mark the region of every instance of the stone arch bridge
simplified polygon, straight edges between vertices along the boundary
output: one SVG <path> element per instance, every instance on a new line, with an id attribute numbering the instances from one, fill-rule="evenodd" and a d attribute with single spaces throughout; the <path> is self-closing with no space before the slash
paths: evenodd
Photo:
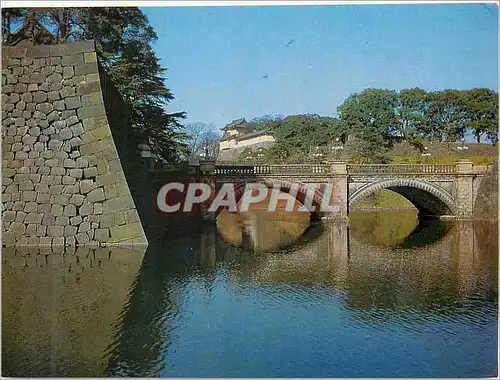
<path id="1" fill-rule="evenodd" d="M 329 183 L 333 189 L 329 202 L 332 205 L 338 205 L 338 211 L 325 214 L 317 214 L 313 216 L 329 219 L 346 219 L 349 211 L 357 202 L 381 189 L 391 190 L 405 197 L 417 208 L 420 216 L 430 216 L 455 219 L 472 219 L 474 205 L 482 179 L 488 171 L 492 170 L 492 166 L 475 166 L 471 161 L 461 160 L 454 164 L 448 165 L 426 164 L 348 164 L 344 162 L 335 162 L 327 164 L 271 165 L 258 165 L 224 164 L 207 161 L 201 162 L 199 167 L 200 175 L 218 188 L 225 183 L 235 183 L 237 188 L 246 183 L 265 183 L 268 187 L 277 186 L 284 192 L 288 192 L 293 184 L 299 183 L 298 200 L 309 183 Z M 321 202 L 322 192 L 315 192 L 313 204 Z"/>

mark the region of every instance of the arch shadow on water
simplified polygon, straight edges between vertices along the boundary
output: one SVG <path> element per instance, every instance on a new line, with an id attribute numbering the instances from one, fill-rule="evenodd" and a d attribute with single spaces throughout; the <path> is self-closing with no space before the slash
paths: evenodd
<path id="1" fill-rule="evenodd" d="M 389 247 L 396 249 L 403 248 L 407 249 L 415 247 L 432 245 L 435 244 L 445 237 L 452 228 L 453 222 L 447 222 L 431 217 L 424 217 L 412 211 L 396 212 L 385 211 L 387 212 L 358 212 L 352 213 L 349 220 L 350 234 L 353 239 L 361 243 L 374 246 Z"/>
<path id="2" fill-rule="evenodd" d="M 396 246 L 396 247 L 405 249 L 436 244 L 448 234 L 453 227 L 453 223 L 449 222 L 445 222 L 438 219 L 430 218 L 419 218 L 419 222 L 415 228 L 406 238 L 403 242 Z"/>
<path id="3" fill-rule="evenodd" d="M 265 250 L 260 250 L 260 252 L 279 254 L 286 254 L 294 252 L 303 248 L 305 245 L 312 244 L 326 231 L 325 225 L 321 221 L 311 220 L 311 222 L 304 232 L 293 241 L 289 241 L 282 245 L 276 248 Z M 231 244 L 225 240 L 219 229 L 215 228 L 215 232 L 217 236 L 217 240 L 222 243 L 219 243 L 228 247 L 232 246 L 242 253 L 246 254 L 255 253 L 256 251 L 249 240 L 251 240 L 243 233 L 244 237 L 242 245 Z"/>

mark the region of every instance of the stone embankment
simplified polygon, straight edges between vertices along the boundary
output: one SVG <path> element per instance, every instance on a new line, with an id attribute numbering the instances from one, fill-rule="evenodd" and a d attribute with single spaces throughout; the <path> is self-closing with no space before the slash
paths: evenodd
<path id="1" fill-rule="evenodd" d="M 58 45 L 2 48 L 2 229 L 2 242 L 3 246 L 50 245 L 96 245 L 100 243 L 143 244 L 147 242 L 134 202 L 130 192 L 107 117 L 94 41 L 85 41 Z"/>

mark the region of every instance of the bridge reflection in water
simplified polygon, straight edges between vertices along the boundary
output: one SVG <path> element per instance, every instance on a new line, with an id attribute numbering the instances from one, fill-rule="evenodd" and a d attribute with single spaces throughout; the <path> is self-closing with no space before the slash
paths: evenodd
<path id="1" fill-rule="evenodd" d="M 42 255 L 25 252 L 5 252 L 3 262 L 3 368 L 6 375 L 178 376 L 487 376 L 496 368 L 497 272 L 496 229 L 467 222 L 445 223 L 437 221 L 412 225 L 408 214 L 351 215 L 351 224 L 336 222 L 306 226 L 298 220 L 295 229 L 281 221 L 264 221 L 257 213 L 240 224 L 241 234 L 207 226 L 172 234 L 161 244 L 150 246 L 142 260 L 112 251 Z M 421 347 L 416 342 L 432 342 Z M 295 234 L 296 243 L 289 240 Z"/>

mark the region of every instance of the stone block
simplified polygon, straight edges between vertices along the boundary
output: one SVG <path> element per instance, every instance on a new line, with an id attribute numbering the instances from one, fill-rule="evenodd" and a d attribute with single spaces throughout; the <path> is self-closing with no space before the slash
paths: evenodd
<path id="1" fill-rule="evenodd" d="M 74 226 L 78 226 L 83 221 L 82 216 L 78 215 L 71 218 L 70 219 L 70 224 Z"/>
<path id="2" fill-rule="evenodd" d="M 78 147 L 82 145 L 83 143 L 80 137 L 73 137 L 73 138 L 69 140 L 70 146 L 73 147 Z"/>
<path id="3" fill-rule="evenodd" d="M 65 185 L 72 185 L 76 183 L 76 179 L 74 177 L 68 176 L 67 177 L 66 175 L 62 177 L 62 184 Z"/>
<path id="4" fill-rule="evenodd" d="M 88 167 L 88 159 L 84 157 L 80 157 L 76 159 L 76 166 L 79 168 L 84 168 Z"/>
<path id="5" fill-rule="evenodd" d="M 61 97 L 64 98 L 72 97 L 78 94 L 74 87 L 70 86 L 64 86 L 59 92 Z M 64 106 L 66 106 L 66 103 L 64 103 Z"/>
<path id="6" fill-rule="evenodd" d="M 28 47 L 26 51 L 26 57 L 29 58 L 36 58 L 49 57 L 49 45 L 35 45 Z"/>
<path id="7" fill-rule="evenodd" d="M 95 230 L 95 237 L 94 235 L 95 240 L 99 241 L 100 242 L 106 242 L 108 241 L 110 237 L 110 233 L 108 228 L 100 228 Z"/>
<path id="8" fill-rule="evenodd" d="M 93 63 L 97 62 L 97 57 L 95 52 L 88 52 L 84 53 L 84 62 L 87 63 Z"/>
<path id="9" fill-rule="evenodd" d="M 98 73 L 94 73 L 96 74 L 89 74 L 85 75 L 85 81 L 89 83 L 95 82 L 99 82 L 100 81 L 100 77 Z"/>
<path id="10" fill-rule="evenodd" d="M 83 54 L 79 53 L 71 55 L 66 55 L 62 57 L 62 66 L 65 67 L 76 66 L 84 64 Z"/>
<path id="11" fill-rule="evenodd" d="M 102 96 L 100 92 L 96 92 L 96 93 L 87 94 L 81 96 L 81 104 L 84 106 L 90 106 L 99 104 L 103 103 L 103 101 Z"/>
<path id="12" fill-rule="evenodd" d="M 81 123 L 78 123 L 70 127 L 71 131 L 72 130 L 74 136 L 79 136 L 83 134 L 84 132 L 84 131 L 83 127 Z"/>
<path id="13" fill-rule="evenodd" d="M 94 166 L 92 167 L 91 167 L 83 169 L 84 171 L 84 177 L 87 178 L 92 178 L 97 176 L 98 175 L 98 171 L 96 167 Z"/>
<path id="14" fill-rule="evenodd" d="M 52 216 L 57 217 L 62 216 L 63 214 L 64 207 L 62 205 L 58 204 L 54 204 L 53 206 L 52 204 L 51 214 Z"/>
<path id="15" fill-rule="evenodd" d="M 25 83 L 17 83 L 14 88 L 14 92 L 19 93 L 23 93 L 27 92 L 27 84 Z"/>
<path id="16" fill-rule="evenodd" d="M 54 109 L 61 111 L 64 111 L 66 106 L 64 101 L 62 100 L 57 101 L 53 102 L 53 105 Z"/>
<path id="17" fill-rule="evenodd" d="M 83 204 L 85 197 L 84 195 L 78 194 L 73 194 L 70 199 L 69 201 L 70 203 L 75 205 L 76 206 L 80 206 Z"/>
<path id="18" fill-rule="evenodd" d="M 126 216 L 124 211 L 120 211 L 113 214 L 114 220 L 114 224 L 115 226 L 119 225 L 123 225 L 126 224 Z"/>
<path id="19" fill-rule="evenodd" d="M 59 93 L 59 91 L 51 91 L 47 93 L 49 102 L 50 101 L 56 101 L 61 99 L 61 97 Z"/>
<path id="20" fill-rule="evenodd" d="M 2 214 L 2 220 L 5 222 L 12 222 L 14 221 L 16 216 L 16 212 L 14 211 L 4 211 Z"/>
<path id="21" fill-rule="evenodd" d="M 81 105 L 80 96 L 75 96 L 71 97 L 66 97 L 65 99 L 66 109 L 77 109 L 81 107 Z"/>
<path id="22" fill-rule="evenodd" d="M 51 246 L 52 244 L 52 237 L 46 236 L 41 236 L 39 240 L 39 245 L 42 246 Z"/>
<path id="23" fill-rule="evenodd" d="M 49 202 L 50 198 L 50 194 L 46 193 L 37 193 L 36 202 L 39 203 L 45 203 Z"/>
<path id="24" fill-rule="evenodd" d="M 65 244 L 65 240 L 63 236 L 57 236 L 53 238 L 52 242 L 52 246 L 55 247 L 63 247 Z M 64 236 L 64 231 L 63 234 Z M 54 253 L 56 253 L 55 251 Z"/>
<path id="25" fill-rule="evenodd" d="M 84 63 L 75 67 L 75 75 L 84 75 L 89 74 L 98 73 L 98 71 L 97 62 L 90 62 L 88 63 Z"/>
<path id="26" fill-rule="evenodd" d="M 88 222 L 95 223 L 99 223 L 100 219 L 100 215 L 90 215 L 86 217 Z"/>
<path id="27" fill-rule="evenodd" d="M 26 236 L 19 236 L 17 241 L 16 242 L 16 246 L 28 246 L 29 244 L 29 238 Z"/>
<path id="28" fill-rule="evenodd" d="M 84 203 L 79 209 L 79 215 L 84 216 L 91 215 L 93 212 L 93 207 L 92 203 Z"/>
<path id="29" fill-rule="evenodd" d="M 72 66 L 67 66 L 63 68 L 63 78 L 71 78 L 75 75 L 74 70 Z"/>
<path id="30" fill-rule="evenodd" d="M 71 157 L 69 158 L 75 159 L 80 157 L 81 155 L 79 151 L 77 150 L 75 150 L 71 152 L 69 156 Z M 70 141 L 71 143 L 71 140 Z M 78 168 L 78 165 L 77 166 Z"/>
<path id="31" fill-rule="evenodd" d="M 57 216 L 55 221 L 55 225 L 58 226 L 64 226 L 69 225 L 69 217 L 67 216 Z"/>
<path id="32" fill-rule="evenodd" d="M 79 121 L 78 116 L 74 115 L 67 118 L 66 121 L 67 126 L 71 126 L 80 122 Z"/>
<path id="33" fill-rule="evenodd" d="M 54 73 L 53 73 L 47 77 L 47 81 L 50 83 L 51 82 L 61 82 L 63 78 L 61 74 L 56 72 Z M 64 58 L 63 59 L 64 61 Z"/>
<path id="34" fill-rule="evenodd" d="M 65 194 L 58 194 L 60 195 L 55 195 L 54 198 L 53 203 L 56 204 L 64 206 L 68 205 L 70 197 L 69 195 Z"/>
<path id="35" fill-rule="evenodd" d="M 73 177 L 77 179 L 81 179 L 83 175 L 83 169 L 79 168 L 72 168 L 74 169 L 69 169 L 68 172 L 69 176 Z"/>
<path id="36" fill-rule="evenodd" d="M 75 160 L 69 159 L 65 159 L 63 162 L 63 166 L 66 168 L 75 168 L 77 167 L 76 162 Z M 68 184 L 70 184 L 69 182 Z"/>
<path id="37" fill-rule="evenodd" d="M 77 194 L 79 191 L 79 186 L 76 182 L 74 185 L 65 185 L 64 189 L 63 190 L 63 194 Z"/>
<path id="38" fill-rule="evenodd" d="M 138 221 L 137 223 L 127 224 L 122 226 L 112 227 L 110 228 L 111 236 L 111 240 L 114 242 L 119 242 L 129 240 L 138 237 L 145 236 L 141 225 Z"/>
<path id="39" fill-rule="evenodd" d="M 50 214 L 51 210 L 52 204 L 48 203 L 43 203 L 45 204 L 39 204 L 38 207 L 37 212 L 41 214 Z"/>
<path id="40" fill-rule="evenodd" d="M 7 231 L 2 233 L 2 244 L 6 246 L 10 247 L 15 245 L 16 238 L 16 234 L 10 231 Z"/>
<path id="41" fill-rule="evenodd" d="M 79 233 L 83 233 L 89 231 L 91 228 L 91 226 L 90 222 L 86 221 L 83 221 L 79 226 L 78 231 Z"/>
<path id="42" fill-rule="evenodd" d="M 88 193 L 87 196 L 88 201 L 93 203 L 96 202 L 100 202 L 105 200 L 105 197 L 103 188 L 96 188 Z"/>
<path id="43" fill-rule="evenodd" d="M 67 237 L 72 236 L 76 236 L 77 232 L 78 232 L 78 228 L 76 226 L 70 225 L 66 225 L 64 229 L 64 236 Z"/>
<path id="44" fill-rule="evenodd" d="M 29 213 L 36 213 L 38 209 L 38 205 L 36 202 L 30 201 L 25 204 L 24 212 Z"/>
<path id="45" fill-rule="evenodd" d="M 73 137 L 73 133 L 70 128 L 65 128 L 61 130 L 59 134 L 59 139 L 63 141 L 68 140 L 69 140 Z"/>
<path id="46" fill-rule="evenodd" d="M 63 187 L 65 187 L 62 185 L 57 184 L 53 185 L 49 185 L 49 194 L 56 195 L 62 194 Z"/>
<path id="47" fill-rule="evenodd" d="M 85 233 L 80 233 L 76 235 L 76 239 L 78 243 L 82 245 L 88 243 L 90 240 L 89 236 Z"/>
<path id="48" fill-rule="evenodd" d="M 26 233 L 26 225 L 23 223 L 14 221 L 14 222 L 11 223 L 9 227 L 9 232 L 10 232 L 16 236 L 20 236 Z"/>
<path id="49" fill-rule="evenodd" d="M 40 214 L 31 212 L 26 215 L 24 222 L 27 223 L 39 224 L 41 223 L 43 218 L 43 214 Z"/>
<path id="50" fill-rule="evenodd" d="M 73 204 L 69 204 L 64 207 L 63 215 L 66 216 L 72 217 L 77 215 L 77 211 L 75 205 Z"/>
<path id="51" fill-rule="evenodd" d="M 46 235 L 46 231 L 47 227 L 42 225 L 34 225 L 35 227 L 35 236 L 42 237 Z"/>
<path id="52" fill-rule="evenodd" d="M 46 115 L 53 111 L 54 107 L 55 106 L 51 103 L 46 102 L 44 103 L 40 103 L 36 105 L 36 110 L 40 112 L 44 115 Z M 46 119 L 46 116 L 43 118 Z"/>
<path id="53" fill-rule="evenodd" d="M 34 102 L 37 103 L 42 103 L 46 101 L 48 97 L 47 93 L 40 91 L 36 91 L 38 92 L 34 92 L 33 97 Z"/>
<path id="54" fill-rule="evenodd" d="M 45 214 L 42 220 L 42 225 L 49 226 L 54 225 L 55 223 L 55 216 L 49 214 Z"/>
<path id="55" fill-rule="evenodd" d="M 93 117 L 102 116 L 106 115 L 105 114 L 105 109 L 103 104 L 98 104 L 100 105 L 97 105 L 82 107 L 77 110 L 77 114 L 80 119 L 85 119 Z"/>
<path id="56" fill-rule="evenodd" d="M 16 218 L 15 221 L 18 222 L 24 222 L 25 219 L 27 215 L 28 214 L 23 211 L 19 210 L 16 214 Z"/>
<path id="57" fill-rule="evenodd" d="M 121 196 L 121 197 L 105 200 L 103 207 L 103 214 L 109 214 L 127 210 L 135 207 L 134 203 L 131 196 Z"/>
<path id="58" fill-rule="evenodd" d="M 94 203 L 94 213 L 95 215 L 99 215 L 103 214 L 103 204 L 101 203 Z"/>
<path id="59" fill-rule="evenodd" d="M 36 236 L 36 229 L 37 225 L 35 224 L 29 224 L 26 229 L 26 233 L 25 231 L 26 236 Z"/>
<path id="60" fill-rule="evenodd" d="M 51 168 L 51 175 L 61 175 L 61 176 L 65 175 L 66 172 L 64 168 L 63 167 L 55 166 Z"/>

